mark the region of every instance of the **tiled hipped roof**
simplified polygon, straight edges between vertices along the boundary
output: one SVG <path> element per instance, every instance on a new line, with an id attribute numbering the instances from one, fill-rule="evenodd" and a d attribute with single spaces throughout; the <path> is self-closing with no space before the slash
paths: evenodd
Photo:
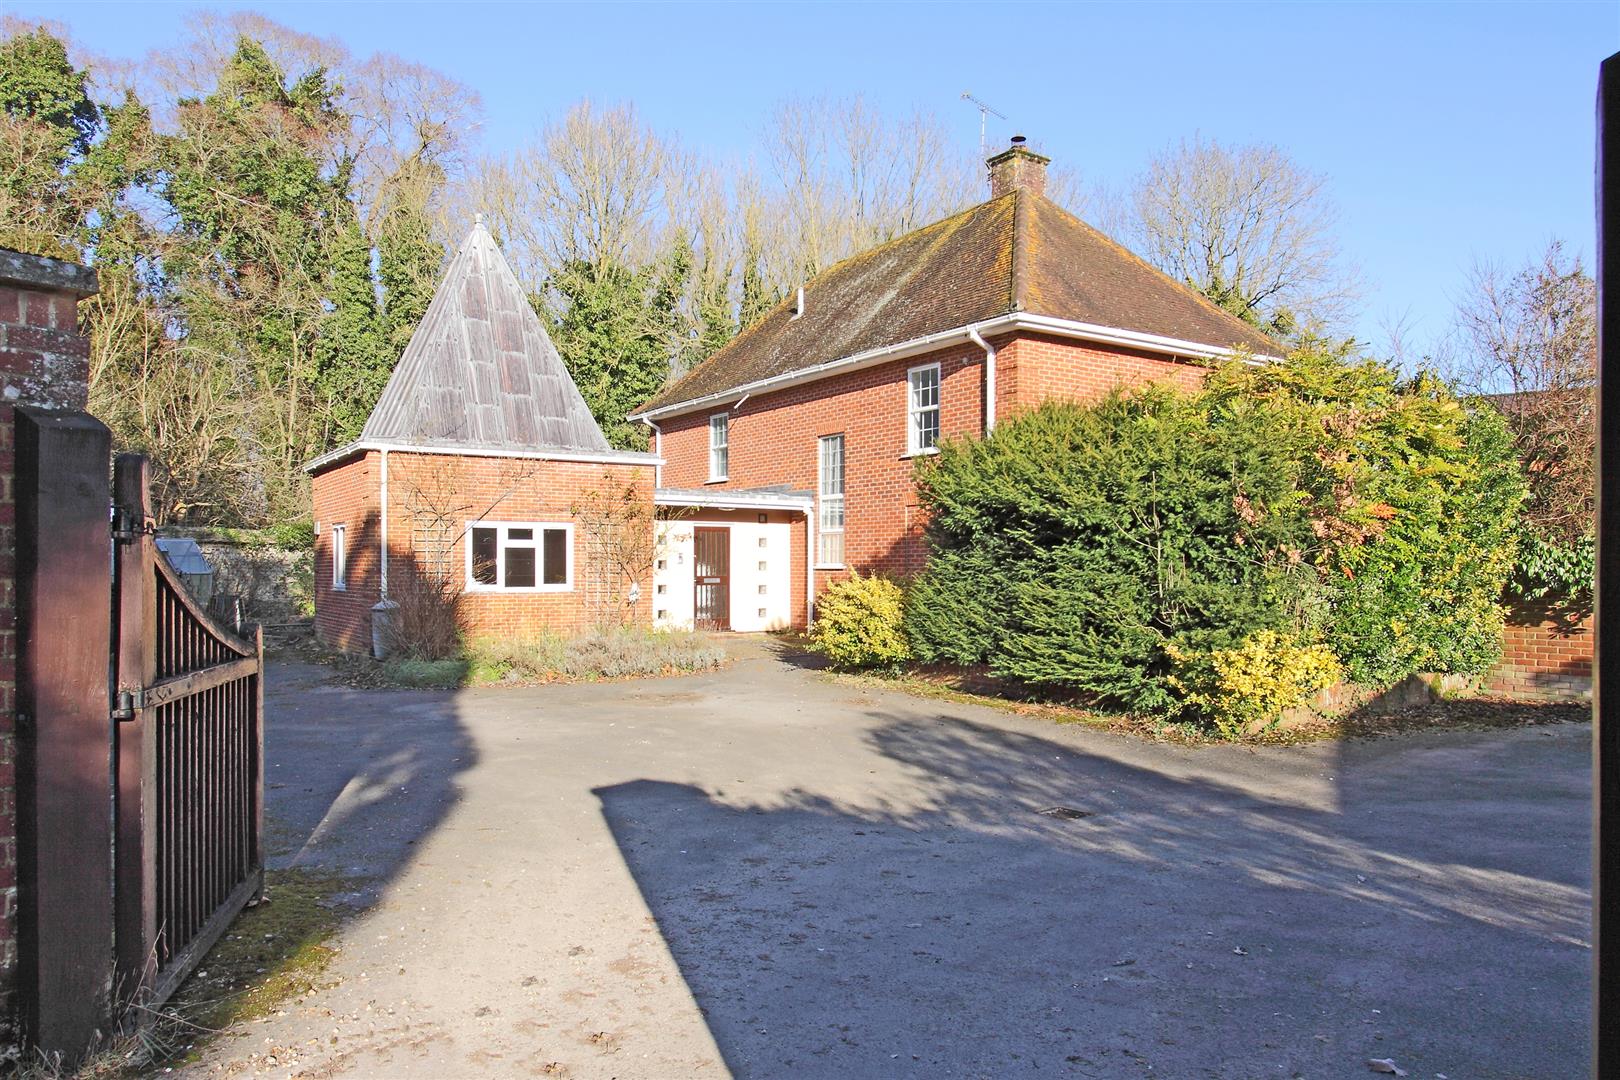
<path id="1" fill-rule="evenodd" d="M 642 407 L 643 411 L 728 392 L 744 385 L 1012 313 L 1033 314 L 1191 342 L 1218 349 L 1243 348 L 1266 356 L 1278 352 L 1277 343 L 1157 270 L 1034 190 L 1017 189 L 834 265 L 804 285 L 805 312 L 795 317 L 793 296 Z"/>
<path id="2" fill-rule="evenodd" d="M 613 452 L 488 229 L 479 221 L 463 242 L 362 431 L 361 440 L 469 450 L 606 453 Z"/>

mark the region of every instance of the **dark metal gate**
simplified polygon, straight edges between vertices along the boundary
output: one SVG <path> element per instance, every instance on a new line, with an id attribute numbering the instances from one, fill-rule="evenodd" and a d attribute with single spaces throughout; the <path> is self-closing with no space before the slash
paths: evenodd
<path id="1" fill-rule="evenodd" d="M 263 885 L 262 633 L 249 642 L 228 631 L 195 601 L 156 549 L 149 506 L 147 460 L 137 455 L 119 455 L 114 470 L 114 606 L 113 639 L 116 794 L 116 922 L 117 968 L 122 996 L 156 1003 L 172 994 L 242 908 L 261 894 Z"/>
<path id="2" fill-rule="evenodd" d="M 696 629 L 718 631 L 729 631 L 729 568 L 730 528 L 694 527 L 694 566 L 695 580 L 694 611 Z"/>

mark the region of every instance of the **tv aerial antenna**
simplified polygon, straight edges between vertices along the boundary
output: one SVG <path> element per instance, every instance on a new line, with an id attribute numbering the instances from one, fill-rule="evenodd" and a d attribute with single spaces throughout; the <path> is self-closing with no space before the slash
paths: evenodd
<path id="1" fill-rule="evenodd" d="M 968 101 L 978 108 L 981 120 L 980 141 L 980 158 L 984 157 L 987 151 L 987 115 L 994 115 L 1005 121 L 1009 118 L 1004 114 L 975 96 L 969 91 L 964 90 L 961 95 L 962 99 Z"/>

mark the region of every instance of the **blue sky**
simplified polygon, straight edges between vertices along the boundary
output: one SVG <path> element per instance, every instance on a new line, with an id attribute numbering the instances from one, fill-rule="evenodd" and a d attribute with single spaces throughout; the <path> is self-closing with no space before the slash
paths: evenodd
<path id="1" fill-rule="evenodd" d="M 1589 259 L 1593 248 L 1593 100 L 1598 62 L 1620 47 L 1620 3 L 1566 4 L 629 4 L 625 5 L 262 3 L 249 6 L 306 33 L 338 37 L 357 55 L 386 50 L 441 69 L 479 90 L 486 106 L 483 150 L 511 147 L 580 97 L 633 101 L 654 126 L 721 157 L 748 152 L 768 106 L 788 96 L 859 93 L 896 110 L 925 105 L 950 120 L 967 148 L 978 144 L 978 113 L 959 96 L 968 88 L 1013 118 L 992 130 L 992 144 L 1019 130 L 1089 180 L 1120 188 L 1165 144 L 1196 132 L 1227 142 L 1275 142 L 1308 168 L 1329 176 L 1345 252 L 1367 282 L 1359 336 L 1379 341 L 1386 320 L 1408 314 L 1419 339 L 1440 332 L 1475 258 L 1520 263 L 1556 235 Z M 83 46 L 129 58 L 176 41 L 191 4 L 54 2 L 6 4 L 0 11 L 64 21 Z"/>

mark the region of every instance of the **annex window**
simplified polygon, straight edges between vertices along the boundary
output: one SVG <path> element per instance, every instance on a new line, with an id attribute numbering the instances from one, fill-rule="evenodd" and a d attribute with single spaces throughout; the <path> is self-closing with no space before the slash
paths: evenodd
<path id="1" fill-rule="evenodd" d="M 938 363 L 911 369 L 908 373 L 908 431 L 907 454 L 931 453 L 937 446 L 940 428 L 940 368 Z"/>
<path id="2" fill-rule="evenodd" d="M 817 565 L 840 568 L 845 562 L 845 504 L 844 435 L 823 436 L 819 441 L 819 479 L 818 542 Z"/>
<path id="3" fill-rule="evenodd" d="M 475 522 L 469 528 L 468 561 L 468 587 L 475 589 L 543 590 L 560 591 L 572 588 L 572 526 L 556 524 Z"/>
<path id="4" fill-rule="evenodd" d="M 709 422 L 709 481 L 727 480 L 729 463 L 728 424 L 728 415 L 723 413 L 711 416 Z"/>
<path id="5" fill-rule="evenodd" d="M 346 525 L 336 523 L 330 527 L 331 565 L 331 589 L 340 591 L 346 590 L 347 555 L 346 542 Z"/>

